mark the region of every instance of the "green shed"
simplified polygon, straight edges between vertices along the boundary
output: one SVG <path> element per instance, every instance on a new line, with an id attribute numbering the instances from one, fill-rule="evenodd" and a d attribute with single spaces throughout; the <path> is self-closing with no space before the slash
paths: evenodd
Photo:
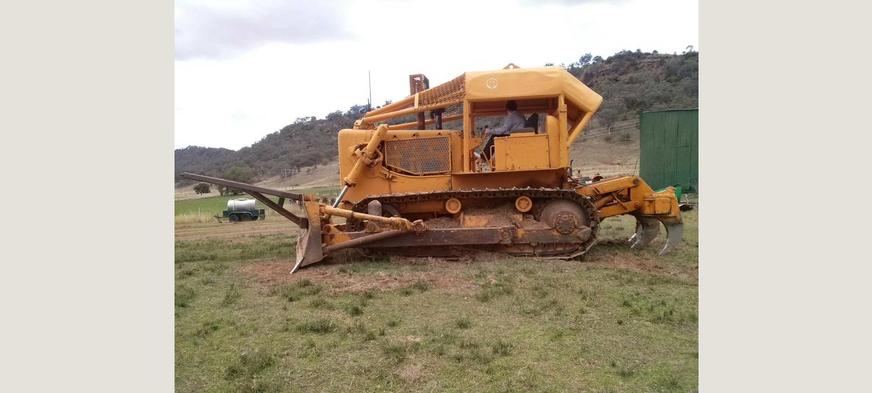
<path id="1" fill-rule="evenodd" d="M 643 112 L 640 116 L 640 176 L 655 189 L 659 189 L 669 186 L 679 185 L 687 192 L 698 192 L 698 109 L 688 109 L 686 110 L 672 110 L 649 112 Z"/>

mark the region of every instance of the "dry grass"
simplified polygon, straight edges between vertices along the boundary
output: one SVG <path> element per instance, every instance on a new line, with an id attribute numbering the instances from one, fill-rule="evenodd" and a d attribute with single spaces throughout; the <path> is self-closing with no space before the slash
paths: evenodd
<path id="1" fill-rule="evenodd" d="M 632 222 L 624 219 L 609 219 L 600 234 L 605 243 L 596 246 L 585 261 L 549 261 L 484 254 L 458 262 L 421 258 L 402 258 L 363 260 L 349 254 L 343 261 L 312 266 L 290 276 L 295 238 L 291 232 L 224 238 L 224 230 L 243 226 L 181 225 L 192 230 L 204 228 L 205 238 L 176 241 L 176 390 L 180 392 L 221 391 L 449 391 L 695 391 L 697 375 L 697 266 L 696 213 L 686 215 L 686 244 L 669 257 L 656 258 L 656 246 L 642 251 L 630 250 L 618 242 L 631 234 Z"/>
<path id="2" fill-rule="evenodd" d="M 197 224 L 210 223 L 217 222 L 213 215 L 202 213 L 181 213 L 183 214 L 176 215 L 174 219 L 176 224 Z"/>

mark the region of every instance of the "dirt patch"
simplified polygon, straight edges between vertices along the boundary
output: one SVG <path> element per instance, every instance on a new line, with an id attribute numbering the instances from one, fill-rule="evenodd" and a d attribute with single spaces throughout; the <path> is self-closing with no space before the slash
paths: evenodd
<path id="1" fill-rule="evenodd" d="M 401 379 L 407 383 L 412 383 L 417 381 L 422 378 L 423 373 L 423 369 L 420 365 L 412 364 L 408 364 L 401 367 L 396 370 L 396 375 Z"/>
<path id="2" fill-rule="evenodd" d="M 601 253 L 593 260 L 589 260 L 588 263 L 594 266 L 598 266 L 622 269 L 676 278 L 696 282 L 698 278 L 697 272 L 698 268 L 694 266 L 677 266 L 673 264 L 666 263 L 660 258 L 637 255 L 629 255 L 626 253 Z M 626 247 L 626 243 L 622 241 L 604 241 L 597 243 L 601 246 L 608 244 L 618 244 Z M 656 247 L 660 244 L 653 244 L 649 247 Z"/>
<path id="3" fill-rule="evenodd" d="M 302 269 L 293 274 L 290 273 L 294 265 L 295 261 L 267 261 L 248 264 L 240 268 L 241 272 L 259 284 L 272 286 L 290 283 L 305 279 L 325 286 L 334 293 L 360 292 L 369 290 L 382 291 L 408 287 L 419 282 L 426 282 L 435 290 L 442 290 L 454 293 L 473 293 L 478 287 L 472 280 L 457 273 L 456 264 L 461 262 L 450 262 L 427 258 L 428 269 L 424 271 L 409 271 L 401 269 L 401 265 L 423 263 L 418 261 L 425 258 L 397 258 L 397 262 L 391 262 L 392 265 L 398 265 L 398 269 L 387 269 L 383 271 L 354 272 L 349 268 L 350 264 L 325 264 Z"/>
<path id="4" fill-rule="evenodd" d="M 570 147 L 570 158 L 573 163 L 573 170 L 580 170 L 583 176 L 592 176 L 597 173 L 605 177 L 628 174 L 638 174 L 638 162 L 640 155 L 639 133 L 638 124 L 634 120 L 616 124 L 616 128 L 625 128 L 630 136 L 631 142 L 627 143 L 619 143 L 616 139 L 620 138 L 621 133 L 617 133 L 612 136 L 612 141 L 604 134 L 608 132 L 608 128 L 589 129 L 584 131 L 587 136 L 576 142 Z M 589 136 L 600 135 L 595 137 Z"/>
<path id="5" fill-rule="evenodd" d="M 299 173 L 289 177 L 283 177 L 276 176 L 260 181 L 257 185 L 269 188 L 287 189 L 292 188 L 302 188 L 324 186 L 334 186 L 339 184 L 339 170 L 338 161 L 333 161 L 323 165 L 301 168 Z"/>

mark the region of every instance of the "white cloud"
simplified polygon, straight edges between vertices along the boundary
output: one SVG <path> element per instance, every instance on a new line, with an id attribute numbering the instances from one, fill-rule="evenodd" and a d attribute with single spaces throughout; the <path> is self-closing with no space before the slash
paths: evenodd
<path id="1" fill-rule="evenodd" d="M 350 33 L 345 29 L 342 10 L 344 2 L 329 2 L 313 0 L 284 2 L 257 0 L 226 3 L 199 3 L 191 1 L 180 2 L 176 8 L 176 27 L 175 31 L 176 57 L 181 60 L 192 58 L 220 58 L 234 56 L 271 42 L 306 43 L 348 38 Z"/>
<path id="2" fill-rule="evenodd" d="M 323 116 L 332 111 L 367 102 L 367 70 L 372 70 L 372 92 L 374 105 L 401 98 L 408 93 L 408 74 L 423 73 L 430 77 L 431 85 L 441 83 L 466 71 L 499 68 L 510 62 L 526 67 L 573 62 L 586 52 L 606 57 L 622 49 L 681 53 L 688 44 L 698 48 L 698 5 L 692 0 L 633 1 L 549 1 L 539 5 L 527 2 L 448 0 L 438 2 L 381 0 L 374 2 L 350 1 L 330 5 L 330 18 L 341 21 L 341 27 L 320 31 L 314 26 L 310 33 L 278 35 L 282 40 L 264 32 L 283 31 L 278 27 L 258 30 L 258 40 L 245 41 L 228 52 L 205 45 L 200 53 L 219 53 L 215 55 L 192 57 L 178 56 L 176 64 L 176 147 L 199 145 L 237 149 L 250 144 L 303 116 Z M 236 5 L 222 6 L 221 15 L 252 15 L 255 11 Z M 181 6 L 179 14 L 188 14 L 197 8 Z M 176 28 L 192 29 L 179 25 L 184 18 L 180 15 Z M 235 30 L 246 23 L 231 23 Z M 328 10 L 312 11 L 321 16 Z M 197 52 L 196 47 L 184 51 Z"/>

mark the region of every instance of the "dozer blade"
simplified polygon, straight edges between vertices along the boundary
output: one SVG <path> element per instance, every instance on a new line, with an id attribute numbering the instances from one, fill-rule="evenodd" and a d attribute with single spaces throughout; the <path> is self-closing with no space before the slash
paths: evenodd
<path id="1" fill-rule="evenodd" d="M 299 268 L 319 262 L 324 259 L 324 254 L 321 241 L 321 224 L 318 203 L 313 201 L 304 201 L 304 208 L 307 218 L 308 224 L 306 228 L 301 228 L 301 233 L 297 239 L 296 252 L 296 262 L 291 272 L 292 273 L 296 272 Z"/>
<path id="2" fill-rule="evenodd" d="M 651 241 L 656 238 L 659 232 L 661 222 L 656 219 L 648 217 L 637 217 L 636 231 L 628 241 L 633 249 L 639 249 L 649 245 Z M 663 248 L 659 251 L 658 256 L 662 256 L 668 253 L 675 248 L 683 240 L 683 223 L 678 223 L 670 224 L 662 223 L 666 228 L 667 234 L 667 238 Z"/>

